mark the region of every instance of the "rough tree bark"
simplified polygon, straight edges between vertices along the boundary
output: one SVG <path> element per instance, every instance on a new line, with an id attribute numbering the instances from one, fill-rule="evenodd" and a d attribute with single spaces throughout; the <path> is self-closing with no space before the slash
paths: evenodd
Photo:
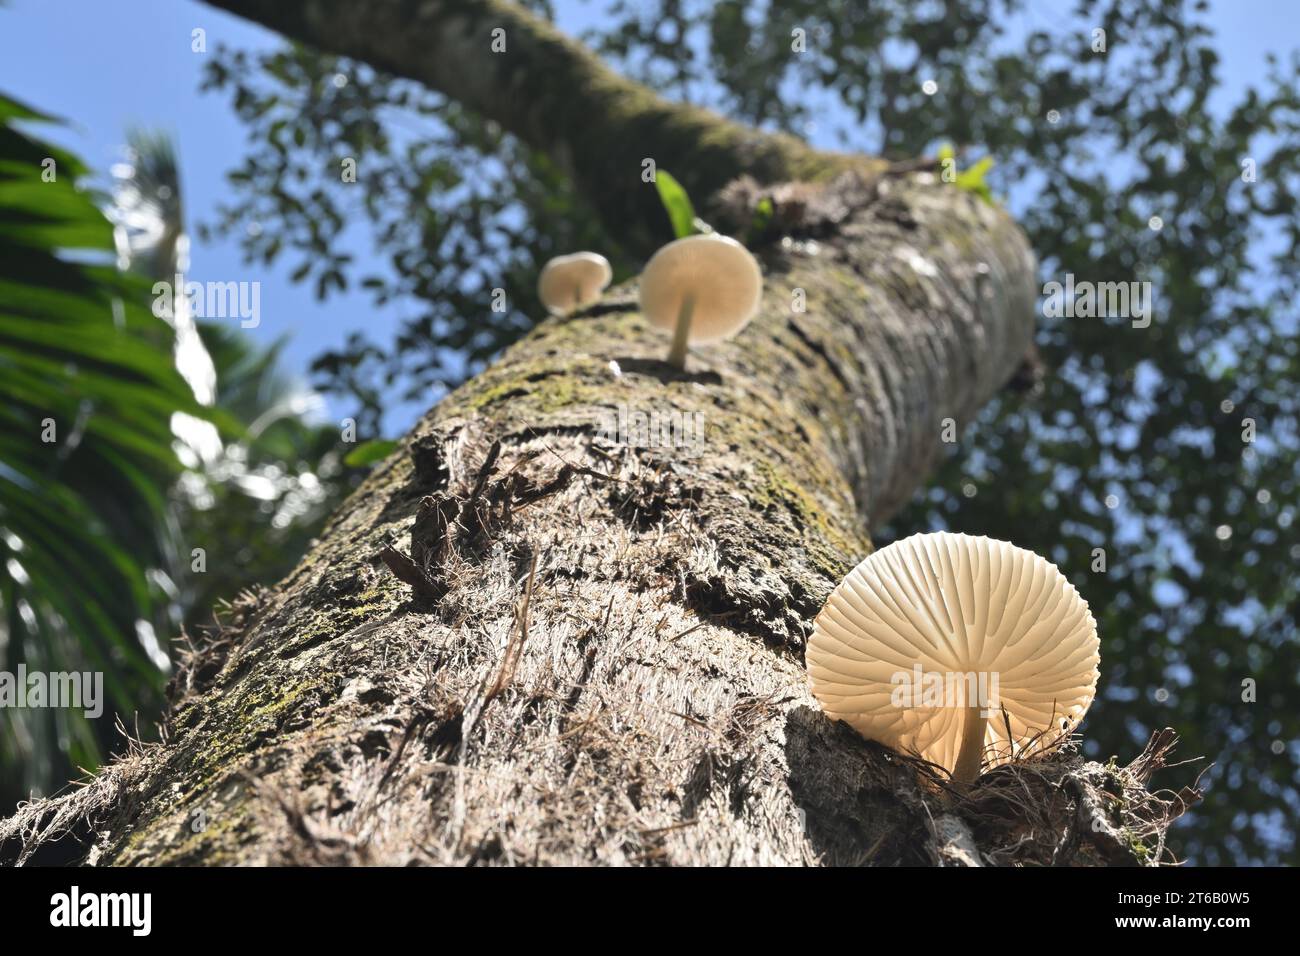
<path id="1" fill-rule="evenodd" d="M 926 174 L 892 174 L 874 159 L 823 155 L 794 140 L 743 129 L 702 111 L 670 105 L 615 75 L 555 31 L 504 3 L 215 1 L 296 38 L 429 83 L 560 159 L 621 239 L 643 248 L 663 237 L 653 189 L 638 178 L 644 156 L 673 171 L 726 222 L 743 221 L 758 195 L 776 199 L 778 226 L 755 245 L 766 275 L 762 313 L 738 339 L 698 352 L 684 375 L 662 362 L 668 341 L 639 317 L 632 283 L 580 315 L 545 321 L 486 372 L 440 403 L 341 509 L 296 571 L 272 590 L 244 597 L 180 672 L 164 743 L 136 748 L 70 796 L 33 805 L 0 827 L 0 837 L 30 850 L 68 830 L 92 837 L 91 862 L 119 864 L 317 862 L 881 863 L 1144 862 L 1160 857 L 1170 804 L 1144 788 L 1170 742 L 1166 738 L 1128 769 L 1104 768 L 1069 755 L 988 775 L 965 799 L 953 798 L 924 769 L 822 718 L 806 690 L 801 650 L 812 619 L 832 587 L 870 548 L 869 533 L 905 501 L 940 454 L 944 419 L 966 423 L 1014 371 L 1032 339 L 1035 263 L 1022 234 L 1007 215 Z M 609 434 L 621 413 L 703 425 L 703 439 L 678 448 Z M 486 53 L 496 25 L 507 27 L 508 54 Z"/>

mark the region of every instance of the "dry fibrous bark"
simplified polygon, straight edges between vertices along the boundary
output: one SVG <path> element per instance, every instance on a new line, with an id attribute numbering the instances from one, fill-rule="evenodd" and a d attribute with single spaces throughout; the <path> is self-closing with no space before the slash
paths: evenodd
<path id="1" fill-rule="evenodd" d="M 136 747 L 72 795 L 29 805 L 0 826 L 2 846 L 25 857 L 67 832 L 88 841 L 91 863 L 449 863 L 870 864 L 1147 863 L 1167 859 L 1162 830 L 1196 794 L 1163 797 L 1145 789 L 1170 740 L 1125 769 L 1087 763 L 1072 752 L 997 769 L 958 798 L 926 766 L 863 740 L 820 714 L 807 690 L 801 651 L 813 617 L 834 585 L 870 548 L 869 533 L 905 502 L 940 454 L 947 420 L 962 425 L 1013 375 L 1032 337 L 1035 262 L 1010 217 L 922 171 L 881 177 L 870 162 L 829 182 L 775 187 L 765 166 L 746 166 L 750 142 L 716 167 L 734 177 L 754 174 L 720 196 L 722 215 L 760 193 L 777 196 L 780 229 L 755 250 L 766 273 L 762 312 L 737 339 L 697 351 L 684 373 L 662 361 L 668 342 L 637 315 L 634 283 L 611 290 L 595 308 L 543 322 L 494 365 L 439 404 L 342 507 L 294 573 L 274 588 L 241 598 L 219 637 L 187 661 L 162 743 Z M 327 47 L 349 4 L 222 3 Z M 375 38 L 403 10 L 443 10 L 448 4 L 368 3 L 371 53 L 389 70 L 403 67 Z"/>

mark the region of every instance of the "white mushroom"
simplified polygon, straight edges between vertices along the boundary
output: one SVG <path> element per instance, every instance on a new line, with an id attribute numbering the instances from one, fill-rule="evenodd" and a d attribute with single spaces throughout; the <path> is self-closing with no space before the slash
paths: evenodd
<path id="1" fill-rule="evenodd" d="M 538 293 L 540 300 L 550 313 L 557 315 L 566 315 L 598 300 L 612 278 L 612 269 L 604 256 L 590 252 L 579 252 L 553 258 L 546 263 L 539 276 Z"/>
<path id="2" fill-rule="evenodd" d="M 762 275 L 757 261 L 740 243 L 730 238 L 709 234 L 691 236 L 676 240 L 659 249 L 646 265 L 640 280 L 640 309 L 650 323 L 674 334 L 667 362 L 684 370 L 687 344 L 723 340 L 739 332 L 759 310 L 762 290 Z"/>
<path id="3" fill-rule="evenodd" d="M 998 765 L 1017 755 L 1043 751 L 1074 728 L 1091 705 L 1098 677 L 1099 645 L 1095 624 L 1085 601 L 1054 565 L 1032 552 L 989 538 L 942 532 L 910 536 L 870 555 L 833 591 L 815 622 L 806 657 L 812 692 L 829 716 L 846 722 L 866 737 L 943 766 L 960 788 L 974 782 L 983 764 Z"/>

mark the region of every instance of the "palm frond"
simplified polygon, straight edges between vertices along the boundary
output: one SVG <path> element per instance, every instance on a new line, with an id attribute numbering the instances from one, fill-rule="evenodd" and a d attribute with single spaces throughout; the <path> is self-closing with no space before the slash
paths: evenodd
<path id="1" fill-rule="evenodd" d="M 222 419 L 198 402 L 172 360 L 173 331 L 150 311 L 150 284 L 114 268 L 114 228 L 79 182 L 87 170 L 75 157 L 18 128 L 17 123 L 50 122 L 36 111 L 0 94 L 0 423 L 0 667 L 12 673 L 23 663 L 30 672 L 101 671 L 109 707 L 128 714 L 156 699 L 166 658 L 151 635 L 165 615 L 166 597 L 147 574 L 162 563 L 167 490 L 181 471 L 170 423 L 178 412 L 209 422 Z M 94 765 L 111 731 L 94 725 L 76 708 L 0 709 L 0 763 L 19 772 L 5 774 L 13 796 L 58 780 L 60 753 L 73 765 Z"/>

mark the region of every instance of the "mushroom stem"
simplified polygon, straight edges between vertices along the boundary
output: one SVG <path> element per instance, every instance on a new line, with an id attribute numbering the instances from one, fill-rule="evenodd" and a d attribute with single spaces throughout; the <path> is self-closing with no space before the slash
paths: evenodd
<path id="1" fill-rule="evenodd" d="M 981 768 L 985 734 L 988 718 L 981 713 L 981 707 L 965 707 L 964 725 L 958 757 L 952 773 L 952 781 L 959 790 L 965 791 L 977 778 Z"/>
<path id="2" fill-rule="evenodd" d="M 667 362 L 680 370 L 684 370 L 692 316 L 694 309 L 694 301 L 693 296 L 687 295 L 682 299 Z"/>

